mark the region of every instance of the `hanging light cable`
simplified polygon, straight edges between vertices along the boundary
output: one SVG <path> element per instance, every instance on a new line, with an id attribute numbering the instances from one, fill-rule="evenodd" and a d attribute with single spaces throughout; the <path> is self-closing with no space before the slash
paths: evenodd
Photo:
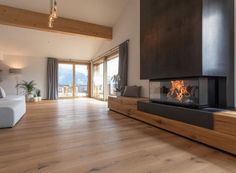
<path id="1" fill-rule="evenodd" d="M 53 24 L 54 20 L 58 17 L 57 2 L 56 0 L 50 0 L 50 12 L 48 26 L 49 28 L 53 28 Z"/>

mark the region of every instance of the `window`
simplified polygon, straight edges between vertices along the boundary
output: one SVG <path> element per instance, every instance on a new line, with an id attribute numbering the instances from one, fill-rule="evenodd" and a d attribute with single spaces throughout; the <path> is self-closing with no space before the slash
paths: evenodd
<path id="1" fill-rule="evenodd" d="M 107 80 L 108 88 L 108 95 L 115 95 L 115 91 L 117 86 L 116 87 L 116 83 L 112 80 L 113 76 L 117 75 L 118 74 L 119 58 L 117 57 L 115 58 L 114 58 L 110 60 L 107 61 L 107 78 L 108 82 Z"/>
<path id="2" fill-rule="evenodd" d="M 84 96 L 88 96 L 88 65 L 77 65 L 76 63 L 75 68 L 75 96 L 80 96 L 78 97 Z"/>
<path id="3" fill-rule="evenodd" d="M 88 65 L 83 64 L 71 63 L 59 63 L 58 70 L 58 92 L 59 98 L 70 98 L 75 97 L 88 96 L 88 83 L 89 85 L 88 78 L 89 73 L 88 70 Z"/>
<path id="4" fill-rule="evenodd" d="M 103 78 L 103 63 L 98 64 L 94 65 L 94 69 L 93 84 L 93 96 L 98 99 L 104 99 L 104 93 Z"/>
<path id="5" fill-rule="evenodd" d="M 73 97 L 73 65 L 71 64 L 59 64 L 58 73 L 59 71 L 58 84 L 58 96 L 61 97 Z"/>
<path id="6" fill-rule="evenodd" d="M 117 86 L 116 87 L 117 84 L 112 80 L 113 76 L 118 74 L 119 58 L 118 52 L 113 52 L 113 54 L 109 56 L 106 56 L 106 58 L 102 58 L 97 61 L 93 64 L 93 97 L 102 100 L 107 100 L 108 96 L 111 95 L 116 95 L 115 90 Z"/>

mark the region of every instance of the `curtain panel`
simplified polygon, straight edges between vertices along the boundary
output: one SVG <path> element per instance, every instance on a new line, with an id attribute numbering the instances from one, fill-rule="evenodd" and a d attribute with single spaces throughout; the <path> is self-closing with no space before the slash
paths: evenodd
<path id="1" fill-rule="evenodd" d="M 119 87 L 122 89 L 122 95 L 123 93 L 125 86 L 127 86 L 128 82 L 128 52 L 129 54 L 128 49 L 128 45 L 129 41 L 125 41 L 125 42 L 119 45 L 119 68 L 118 73 L 120 77 Z"/>
<path id="2" fill-rule="evenodd" d="M 47 63 L 47 99 L 50 100 L 57 100 L 58 98 L 58 60 L 54 58 L 48 58 Z"/>

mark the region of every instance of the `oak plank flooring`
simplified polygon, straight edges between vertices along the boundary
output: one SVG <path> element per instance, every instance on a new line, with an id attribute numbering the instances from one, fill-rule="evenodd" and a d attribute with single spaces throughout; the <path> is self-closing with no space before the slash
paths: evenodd
<path id="1" fill-rule="evenodd" d="M 41 103 L 32 103 L 27 105 L 27 113 L 14 129 L 0 129 L 0 173 L 103 173 L 186 173 L 198 173 L 202 172 L 206 173 L 210 172 L 219 173 L 231 173 L 236 172 L 236 158 L 231 155 L 184 138 L 157 128 L 148 125 L 125 116 L 108 110 L 106 103 L 91 99 L 77 99 L 73 100 L 45 101 Z"/>

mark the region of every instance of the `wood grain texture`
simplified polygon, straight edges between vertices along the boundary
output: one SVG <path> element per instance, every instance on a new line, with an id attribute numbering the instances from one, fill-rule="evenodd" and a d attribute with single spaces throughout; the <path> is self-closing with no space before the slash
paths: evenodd
<path id="1" fill-rule="evenodd" d="M 128 116 L 155 126 L 169 131 L 191 139 L 217 148 L 228 152 L 236 155 L 236 139 L 235 128 L 236 124 L 234 116 L 233 111 L 225 112 L 218 113 L 214 119 L 214 130 L 207 129 L 188 124 L 181 122 L 169 119 L 159 116 L 143 112 L 137 110 L 137 106 L 133 106 L 128 104 L 122 104 L 124 98 L 113 98 L 108 98 L 108 106 L 110 109 Z"/>
<path id="2" fill-rule="evenodd" d="M 236 169 L 236 158 L 230 155 L 162 130 L 111 111 L 108 111 L 106 103 L 91 99 L 77 99 L 73 100 L 46 101 L 41 103 L 31 103 L 27 105 L 27 113 L 16 127 L 11 129 L 0 129 L 0 173 L 100 173 L 180 173 L 199 173 L 203 172 L 226 173 L 233 173 Z"/>
<path id="3" fill-rule="evenodd" d="M 136 105 L 137 107 L 137 103 L 138 101 L 149 100 L 146 98 L 136 98 L 128 97 L 118 96 L 120 97 L 113 96 L 109 96 L 109 99 L 115 102 L 118 102 L 122 104 L 129 105 Z"/>
<path id="4" fill-rule="evenodd" d="M 214 129 L 219 132 L 235 136 L 236 138 L 236 111 L 225 111 L 223 112 L 215 113 Z"/>
<path id="5" fill-rule="evenodd" d="M 110 27 L 104 26 L 76 20 L 68 19 L 60 17 L 55 20 L 53 28 L 49 28 L 48 25 L 48 19 L 49 15 L 21 9 L 0 5 L 0 24 L 2 24 L 20 27 L 40 30 L 45 31 L 62 33 L 71 34 L 77 34 L 98 37 L 108 39 L 112 39 L 112 28 Z"/>

